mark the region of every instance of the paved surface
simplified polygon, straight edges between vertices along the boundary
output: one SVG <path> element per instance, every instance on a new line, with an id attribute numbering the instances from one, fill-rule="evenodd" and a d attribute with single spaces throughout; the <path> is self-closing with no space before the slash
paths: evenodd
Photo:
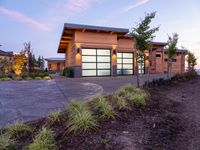
<path id="1" fill-rule="evenodd" d="M 8 81 L 0 82 L 0 127 L 14 122 L 17 120 L 30 121 L 45 116 L 50 112 L 62 110 L 66 109 L 68 105 L 71 100 L 82 100 L 82 99 L 86 100 L 97 94 L 104 94 L 112 92 L 119 88 L 121 86 L 125 84 L 131 83 L 132 84 L 136 84 L 136 76 L 108 77 L 103 77 L 81 78 L 70 78 L 55 76 L 53 80 L 47 81 Z M 156 74 L 158 75 L 150 75 L 150 81 L 154 78 L 158 78 L 165 77 L 166 79 L 166 75 Z M 147 77 L 142 75 L 141 79 L 141 83 L 144 83 Z"/>

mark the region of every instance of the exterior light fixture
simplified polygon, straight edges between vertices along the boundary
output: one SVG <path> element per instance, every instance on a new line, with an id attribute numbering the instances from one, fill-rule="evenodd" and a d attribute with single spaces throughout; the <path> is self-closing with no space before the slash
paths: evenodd
<path id="1" fill-rule="evenodd" d="M 113 52 L 114 55 L 116 55 L 116 49 L 114 49 Z"/>
<path id="2" fill-rule="evenodd" d="M 77 48 L 77 53 L 80 53 L 80 48 Z"/>

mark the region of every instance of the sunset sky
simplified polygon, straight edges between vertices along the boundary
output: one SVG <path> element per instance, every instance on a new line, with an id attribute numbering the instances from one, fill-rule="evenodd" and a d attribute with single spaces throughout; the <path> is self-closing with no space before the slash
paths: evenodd
<path id="1" fill-rule="evenodd" d="M 20 51 L 23 47 L 23 43 L 27 41 L 31 41 L 33 50 L 36 55 L 42 55 L 45 57 L 65 57 L 62 55 L 57 54 L 58 42 L 59 42 L 64 22 L 72 23 L 104 26 L 119 27 L 131 29 L 133 27 L 140 21 L 140 18 L 144 18 L 145 14 L 153 11 L 157 11 L 156 17 L 153 21 L 152 26 L 160 25 L 160 30 L 156 34 L 155 41 L 166 42 L 168 38 L 168 34 L 170 35 L 176 31 L 179 35 L 179 48 L 183 47 L 195 53 L 199 58 L 199 69 L 200 67 L 200 1 L 198 0 L 156 0 L 34 0 L 30 1 L 24 0 L 0 0 L 0 45 L 2 45 L 0 49 L 7 51 Z"/>

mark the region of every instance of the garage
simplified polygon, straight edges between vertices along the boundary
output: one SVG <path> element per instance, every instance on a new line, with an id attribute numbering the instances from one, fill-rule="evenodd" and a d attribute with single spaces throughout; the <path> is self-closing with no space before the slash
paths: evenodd
<path id="1" fill-rule="evenodd" d="M 117 75 L 133 75 L 134 73 L 134 54 L 132 53 L 120 52 L 122 53 L 117 53 Z"/>
<path id="2" fill-rule="evenodd" d="M 82 76 L 86 76 L 84 77 L 91 76 L 110 76 L 111 74 L 111 50 L 109 49 L 98 49 L 92 48 L 94 49 L 83 48 L 82 51 Z"/>

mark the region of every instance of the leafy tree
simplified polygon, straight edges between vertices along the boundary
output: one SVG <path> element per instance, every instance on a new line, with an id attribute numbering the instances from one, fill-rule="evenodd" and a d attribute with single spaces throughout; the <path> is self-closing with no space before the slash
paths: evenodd
<path id="1" fill-rule="evenodd" d="M 137 51 L 136 56 L 136 62 L 138 62 L 138 58 L 140 57 L 141 58 L 145 56 L 144 51 L 149 49 L 150 48 L 150 44 L 154 37 L 154 33 L 159 30 L 159 27 L 152 28 L 151 29 L 150 24 L 155 17 L 156 13 L 157 12 L 153 12 L 151 13 L 147 13 L 143 21 L 142 19 L 141 21 L 137 26 L 136 28 L 133 28 L 130 34 L 130 35 L 136 43 L 136 47 Z M 138 71 L 138 63 L 136 63 L 136 67 L 137 83 L 138 88 L 140 85 L 140 81 Z M 148 77 L 149 75 L 149 70 L 151 69 L 148 69 Z M 151 61 L 150 64 L 151 66 Z"/>
<path id="2" fill-rule="evenodd" d="M 188 64 L 188 71 L 193 71 L 196 69 L 194 69 L 197 64 L 197 57 L 194 55 L 195 54 L 189 51 L 187 56 L 186 59 L 186 60 Z"/>
<path id="3" fill-rule="evenodd" d="M 26 63 L 27 59 L 24 53 L 19 53 L 21 54 L 17 54 L 13 56 L 13 61 L 12 68 L 14 72 L 17 76 L 20 76 L 22 73 L 24 67 Z"/>
<path id="4" fill-rule="evenodd" d="M 168 61 L 167 70 L 167 74 L 168 80 L 171 76 L 172 70 L 172 65 L 173 61 L 175 58 L 177 51 L 178 35 L 177 33 L 173 33 L 172 36 L 168 36 L 168 42 L 167 40 L 168 45 L 167 46 L 167 50 L 166 52 L 168 56 L 168 58 L 167 63 Z"/>

